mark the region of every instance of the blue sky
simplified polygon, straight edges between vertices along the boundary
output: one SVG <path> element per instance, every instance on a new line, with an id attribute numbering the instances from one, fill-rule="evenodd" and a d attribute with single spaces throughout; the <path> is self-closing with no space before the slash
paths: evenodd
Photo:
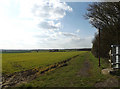
<path id="1" fill-rule="evenodd" d="M 91 3 L 85 2 L 59 2 L 59 0 L 10 0 L 1 0 L 0 3 L 0 12 L 1 10 L 0 19 L 0 25 L 1 23 L 0 30 L 0 34 L 1 32 L 0 39 L 0 49 L 41 49 L 46 48 L 44 49 L 53 48 L 87 48 L 92 47 L 92 40 L 96 31 L 96 29 L 91 26 L 88 21 L 89 20 L 85 20 L 84 16 L 87 11 L 88 5 Z"/>
<path id="2" fill-rule="evenodd" d="M 79 33 L 80 37 L 93 36 L 96 30 L 96 29 L 92 27 L 88 20 L 85 20 L 84 16 L 87 11 L 87 9 L 89 6 L 88 5 L 92 3 L 88 2 L 69 2 L 67 3 L 71 8 L 72 6 L 73 12 L 71 13 L 67 12 L 67 14 L 62 20 L 62 24 L 64 24 L 64 26 L 63 30 L 65 31 L 72 32 L 76 31 L 76 29 L 78 29 L 81 31 Z"/>

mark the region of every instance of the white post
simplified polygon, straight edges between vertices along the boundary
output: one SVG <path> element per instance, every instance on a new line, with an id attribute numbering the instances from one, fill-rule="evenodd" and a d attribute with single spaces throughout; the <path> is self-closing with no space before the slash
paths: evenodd
<path id="1" fill-rule="evenodd" d="M 118 60 L 118 55 L 116 55 L 116 63 L 120 62 Z M 116 46 L 116 54 L 118 54 L 118 46 Z M 116 68 L 118 68 L 118 64 L 116 64 Z"/>

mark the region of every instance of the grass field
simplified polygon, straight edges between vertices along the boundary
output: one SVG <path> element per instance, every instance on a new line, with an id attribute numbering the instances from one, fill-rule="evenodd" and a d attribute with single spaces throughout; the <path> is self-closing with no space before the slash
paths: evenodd
<path id="1" fill-rule="evenodd" d="M 102 68 L 106 68 L 110 65 L 103 60 L 105 59 L 101 59 L 101 67 L 98 67 L 98 59 L 94 57 L 90 51 L 83 51 L 79 52 L 75 51 L 77 52 L 48 52 L 30 53 L 19 53 L 3 54 L 3 62 L 2 60 L 3 66 L 3 74 L 10 74 L 12 73 L 30 69 L 39 68 L 41 68 L 42 66 L 43 69 L 55 63 L 71 58 L 71 60 L 67 61 L 67 66 L 56 68 L 54 70 L 43 73 L 45 74 L 41 74 L 36 78 L 31 80 L 24 84 L 25 83 L 22 83 L 16 86 L 23 87 L 62 87 L 95 87 L 97 82 L 99 84 L 96 86 L 99 86 L 106 84 L 106 86 L 116 86 L 117 83 L 116 82 L 110 83 L 108 81 L 106 82 L 107 79 L 111 79 L 112 77 L 112 81 L 116 81 L 116 76 L 106 75 L 101 74 L 101 72 Z M 72 57 L 76 55 L 80 55 L 74 58 L 73 58 Z M 99 83 L 100 82 L 100 85 Z"/>
<path id="2" fill-rule="evenodd" d="M 54 63 L 56 63 L 63 60 L 70 58 L 76 55 L 84 53 L 85 52 L 40 52 L 38 53 L 34 52 L 32 53 L 7 53 L 2 55 L 2 70 L 3 68 L 2 73 L 4 74 L 8 74 L 21 71 L 31 69 L 37 67 L 45 67 Z"/>
<path id="3" fill-rule="evenodd" d="M 45 74 L 42 76 L 41 76 L 30 82 L 29 83 L 20 85 L 22 87 L 94 87 L 95 83 L 98 82 L 102 81 L 112 76 L 108 75 L 102 75 L 101 72 L 101 68 L 98 67 L 98 60 L 89 52 L 85 52 L 83 53 L 81 52 L 80 56 L 79 56 L 72 60 L 68 62 L 68 66 L 63 67 L 50 72 Z M 107 67 L 106 62 L 105 64 L 103 60 L 102 61 L 102 67 Z M 87 63 L 88 65 L 85 64 Z"/>

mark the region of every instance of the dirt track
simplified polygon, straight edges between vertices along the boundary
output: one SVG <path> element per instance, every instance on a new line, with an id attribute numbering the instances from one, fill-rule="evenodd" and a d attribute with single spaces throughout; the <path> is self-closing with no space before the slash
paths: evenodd
<path id="1" fill-rule="evenodd" d="M 95 83 L 94 87 L 119 87 L 120 82 L 119 81 L 118 79 L 120 79 L 120 75 L 119 78 L 114 76 L 112 77 L 107 79 L 103 81 L 97 82 Z M 83 64 L 82 68 L 80 70 L 77 75 L 83 77 L 90 77 L 91 75 L 90 70 L 92 67 L 90 66 L 92 66 L 89 60 L 90 59 L 86 59 Z M 88 56 L 88 58 L 89 58 L 89 57 Z"/>
<path id="2" fill-rule="evenodd" d="M 89 77 L 90 75 L 90 70 L 91 66 L 89 61 L 87 60 L 85 60 L 83 64 L 84 65 L 80 70 L 78 73 L 78 76 L 85 77 Z"/>

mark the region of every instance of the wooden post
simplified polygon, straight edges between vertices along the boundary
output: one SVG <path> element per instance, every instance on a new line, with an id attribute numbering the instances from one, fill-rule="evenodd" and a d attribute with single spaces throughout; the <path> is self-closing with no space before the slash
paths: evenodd
<path id="1" fill-rule="evenodd" d="M 119 31 L 117 29 L 117 45 L 119 45 Z"/>
<path id="2" fill-rule="evenodd" d="M 98 29 L 99 31 L 99 41 L 98 45 L 99 47 L 99 51 L 98 49 L 99 55 L 98 54 L 99 57 L 99 68 L 101 66 L 100 61 L 100 29 Z"/>

